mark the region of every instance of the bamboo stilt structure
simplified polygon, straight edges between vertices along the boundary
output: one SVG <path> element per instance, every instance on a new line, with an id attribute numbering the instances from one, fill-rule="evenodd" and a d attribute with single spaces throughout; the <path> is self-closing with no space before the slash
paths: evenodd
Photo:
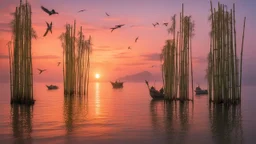
<path id="1" fill-rule="evenodd" d="M 239 77 L 239 73 L 238 71 L 239 67 L 238 63 L 239 63 L 237 55 L 236 36 L 235 4 L 233 4 L 233 9 L 227 10 L 225 5 L 218 3 L 218 8 L 213 10 L 212 6 L 212 2 L 210 0 L 211 10 L 211 16 L 210 18 L 212 26 L 210 51 L 208 57 L 208 68 L 207 72 L 208 84 L 210 96 L 209 101 L 216 103 L 235 104 L 240 103 L 241 97 L 241 89 L 242 57 L 244 34 L 243 33 L 240 63 L 240 80 Z M 245 28 L 245 20 L 244 22 L 244 30 Z"/>
<path id="2" fill-rule="evenodd" d="M 20 6 L 16 8 L 13 21 L 11 22 L 12 32 L 12 42 L 8 43 L 9 51 L 10 74 L 11 99 L 11 104 L 15 103 L 20 104 L 33 105 L 35 101 L 33 98 L 33 79 L 32 66 L 31 41 L 33 37 L 36 38 L 36 36 L 35 32 L 32 28 L 31 13 L 31 5 L 27 2 L 23 4 L 22 5 L 22 1 L 20 1 Z M 13 43 L 12 47 L 11 43 Z"/>
<path id="3" fill-rule="evenodd" d="M 191 100 L 189 97 L 189 85 L 190 77 L 192 82 L 193 82 L 193 77 L 192 79 L 193 74 L 192 67 L 192 56 L 191 45 L 194 27 L 194 23 L 192 23 L 191 18 L 191 16 L 184 16 L 184 6 L 182 3 L 182 11 L 180 14 L 180 29 L 178 33 L 177 31 L 177 39 L 176 36 L 176 23 L 175 14 L 172 18 L 172 25 L 168 30 L 168 32 L 173 34 L 173 39 L 169 40 L 167 40 L 165 45 L 162 50 L 161 59 L 162 60 L 163 60 L 162 70 L 164 81 L 163 79 L 164 85 L 165 99 L 174 100 L 178 100 L 182 101 Z M 192 92 L 193 90 L 193 83 L 192 86 Z M 193 100 L 193 95 L 192 98 Z"/>
<path id="4" fill-rule="evenodd" d="M 66 32 L 62 34 L 61 33 L 60 40 L 62 41 L 63 53 L 63 67 L 64 89 L 64 94 L 67 95 L 87 95 L 88 93 L 89 74 L 90 62 L 91 44 L 90 39 L 86 41 L 81 26 L 78 34 L 78 38 L 76 38 L 76 23 L 74 20 L 74 25 L 72 26 L 68 24 L 66 26 Z"/>

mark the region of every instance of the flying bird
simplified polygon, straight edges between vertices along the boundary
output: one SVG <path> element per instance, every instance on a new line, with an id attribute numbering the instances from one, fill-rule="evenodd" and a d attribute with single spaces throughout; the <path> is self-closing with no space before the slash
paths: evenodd
<path id="1" fill-rule="evenodd" d="M 108 16 L 111 16 L 106 12 L 104 13 Z"/>
<path id="2" fill-rule="evenodd" d="M 43 69 L 37 69 L 39 70 L 39 74 L 40 74 L 45 71 L 47 70 L 45 69 L 41 70 Z"/>
<path id="3" fill-rule="evenodd" d="M 160 25 L 159 24 L 157 21 L 154 25 L 154 23 L 152 24 L 155 28 L 156 25 Z"/>
<path id="4" fill-rule="evenodd" d="M 49 16 L 53 15 L 54 14 L 60 14 L 57 12 L 53 9 L 50 11 L 46 8 L 42 6 L 41 5 L 42 10 L 49 14 Z"/>
<path id="5" fill-rule="evenodd" d="M 109 29 L 111 29 L 111 32 L 115 30 L 115 29 L 122 28 L 120 27 L 124 26 L 124 24 L 119 24 L 121 25 L 115 25 L 115 27 Z"/>
<path id="6" fill-rule="evenodd" d="M 163 23 L 163 25 L 168 26 L 168 23 Z"/>
<path id="7" fill-rule="evenodd" d="M 58 67 L 61 63 L 62 62 L 58 62 L 58 66 L 57 64 Z"/>
<path id="8" fill-rule="evenodd" d="M 117 29 L 115 26 L 114 28 L 110 28 L 111 30 L 112 33 L 115 29 Z"/>
<path id="9" fill-rule="evenodd" d="M 49 30 L 52 34 L 52 21 L 50 24 L 47 22 L 46 21 L 47 26 L 46 33 L 45 31 L 44 38 L 47 34 Z"/>
<path id="10" fill-rule="evenodd" d="M 139 37 L 138 36 L 135 40 L 135 44 L 136 43 Z"/>
<path id="11" fill-rule="evenodd" d="M 83 10 L 79 10 L 78 13 L 81 12 L 83 12 L 87 10 L 85 9 L 81 9 Z"/>
<path id="12" fill-rule="evenodd" d="M 128 48 L 129 49 L 131 49 L 130 45 Z"/>
<path id="13" fill-rule="evenodd" d="M 119 28 L 120 28 L 126 24 L 119 24 L 121 25 L 117 25 L 114 27 Z"/>

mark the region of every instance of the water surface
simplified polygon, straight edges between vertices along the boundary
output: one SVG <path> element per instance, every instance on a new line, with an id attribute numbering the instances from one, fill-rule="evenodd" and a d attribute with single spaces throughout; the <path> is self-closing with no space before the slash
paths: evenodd
<path id="1" fill-rule="evenodd" d="M 176 102 L 168 103 L 161 101 L 152 101 L 147 90 L 145 83 L 125 83 L 123 89 L 112 89 L 111 83 L 91 83 L 89 87 L 89 94 L 88 98 L 78 96 L 74 98 L 64 97 L 61 83 L 57 83 L 61 88 L 54 91 L 48 91 L 44 83 L 34 83 L 34 95 L 36 102 L 33 107 L 21 106 L 12 106 L 9 104 L 10 98 L 9 84 L 0 84 L 0 90 L 1 94 L 0 99 L 0 144 L 15 143 L 84 143 L 147 143 L 168 143 L 189 144 L 193 143 L 200 144 L 234 144 L 238 143 L 251 144 L 255 144 L 256 122 L 256 116 L 254 112 L 256 108 L 255 87 L 244 87 L 242 101 L 241 105 L 227 107 L 223 106 L 209 105 L 207 96 L 195 96 L 194 103 L 182 103 Z M 159 90 L 161 84 L 156 82 L 156 86 Z"/>

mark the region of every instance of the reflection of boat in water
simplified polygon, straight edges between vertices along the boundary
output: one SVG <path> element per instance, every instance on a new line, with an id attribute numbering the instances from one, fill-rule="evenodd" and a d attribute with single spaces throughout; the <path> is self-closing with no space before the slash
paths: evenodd
<path id="1" fill-rule="evenodd" d="M 208 94 L 208 90 L 204 90 L 199 87 L 201 86 L 197 86 L 195 90 L 196 95 L 201 95 Z"/>
<path id="2" fill-rule="evenodd" d="M 58 89 L 58 86 L 54 85 L 48 85 L 50 86 L 47 85 L 45 86 L 49 89 L 47 90 L 51 90 Z"/>
<path id="3" fill-rule="evenodd" d="M 122 82 L 118 81 L 120 82 L 116 81 L 114 82 L 109 82 L 112 84 L 113 88 L 123 88 L 123 83 L 125 82 Z"/>
<path id="4" fill-rule="evenodd" d="M 153 99 L 164 99 L 164 92 L 162 87 L 159 91 L 157 90 L 152 86 L 150 87 L 152 88 L 149 88 L 148 81 L 145 80 L 146 85 L 147 84 L 149 91 L 150 95 L 152 98 Z"/>

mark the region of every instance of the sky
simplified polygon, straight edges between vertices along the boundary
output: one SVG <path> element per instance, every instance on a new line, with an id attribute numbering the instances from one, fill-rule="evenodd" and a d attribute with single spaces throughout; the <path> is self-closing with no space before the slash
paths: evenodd
<path id="1" fill-rule="evenodd" d="M 58 38 L 61 33 L 65 31 L 65 24 L 72 24 L 76 19 L 77 27 L 83 26 L 84 33 L 87 38 L 91 35 L 93 44 L 91 58 L 91 70 L 90 68 L 91 81 L 96 73 L 100 73 L 102 81 L 114 80 L 119 77 L 144 71 L 148 71 L 155 75 L 161 75 L 160 62 L 159 55 L 167 39 L 171 39 L 172 35 L 168 35 L 167 28 L 161 23 L 166 22 L 170 22 L 171 18 L 174 14 L 178 15 L 181 11 L 181 6 L 184 2 L 184 7 L 185 15 L 191 15 L 195 23 L 195 35 L 192 41 L 192 52 L 194 76 L 195 83 L 205 83 L 205 70 L 207 66 L 206 58 L 209 51 L 209 40 L 210 24 L 207 19 L 210 14 L 210 4 L 209 0 L 92 0 L 28 0 L 32 7 L 32 25 L 36 32 L 39 38 L 32 41 L 32 47 L 34 80 L 37 82 L 62 81 L 62 68 L 57 66 L 58 61 L 62 61 L 62 51 L 61 42 Z M 225 4 L 232 9 L 232 3 L 236 3 L 237 38 L 238 51 L 240 55 L 243 20 L 246 15 L 247 18 L 246 25 L 244 49 L 243 74 L 243 84 L 256 84 L 256 70 L 254 61 L 256 60 L 255 54 L 256 50 L 255 38 L 253 34 L 256 33 L 254 26 L 256 25 L 256 17 L 253 15 L 256 11 L 254 7 L 256 4 L 256 0 L 220 0 L 221 4 Z M 15 7 L 19 5 L 19 0 L 0 0 L 0 82 L 9 82 L 8 49 L 6 45 L 11 39 L 11 30 L 9 24 L 12 19 L 10 13 L 14 12 Z M 53 33 L 43 37 L 46 27 L 46 22 L 53 22 Z M 50 16 L 41 10 L 41 6 L 51 9 L 55 9 L 60 14 Z M 118 29 L 111 33 L 110 28 L 118 24 L 126 24 L 120 29 Z M 47 69 L 43 74 L 39 75 L 36 68 Z M 152 23 L 159 22 L 161 25 L 154 28 Z M 213 7 L 216 7 L 218 1 L 213 0 Z M 82 9 L 86 9 L 86 11 L 81 13 L 76 12 Z M 133 41 L 139 36 L 137 43 Z M 106 11 L 110 16 L 105 16 Z M 130 45 L 132 50 L 127 50 Z M 153 69 L 151 65 L 157 65 Z"/>

